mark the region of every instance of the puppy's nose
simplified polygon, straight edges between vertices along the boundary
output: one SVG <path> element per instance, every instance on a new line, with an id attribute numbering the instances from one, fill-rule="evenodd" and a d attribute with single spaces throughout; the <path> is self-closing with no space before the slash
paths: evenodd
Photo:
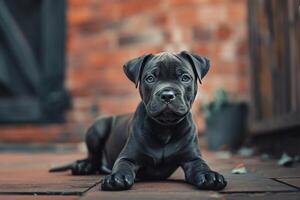
<path id="1" fill-rule="evenodd" d="M 170 90 L 165 90 L 167 91 L 163 91 L 160 96 L 161 100 L 165 102 L 165 103 L 169 103 L 175 99 L 175 94 L 174 92 Z"/>

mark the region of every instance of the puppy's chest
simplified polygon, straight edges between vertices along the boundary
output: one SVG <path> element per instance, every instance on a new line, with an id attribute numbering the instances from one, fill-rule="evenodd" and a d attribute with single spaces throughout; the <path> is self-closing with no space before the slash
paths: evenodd
<path id="1" fill-rule="evenodd" d="M 185 154 L 183 148 L 182 144 L 179 142 L 171 143 L 173 142 L 166 144 L 157 144 L 153 146 L 149 147 L 150 146 L 146 147 L 146 152 L 145 150 L 146 156 L 145 154 L 148 166 L 152 166 L 154 167 L 163 165 L 167 165 L 171 163 L 173 164 L 179 162 L 182 156 Z"/>
<path id="2" fill-rule="evenodd" d="M 139 143 L 138 148 L 140 153 L 138 154 L 141 156 L 143 165 L 146 165 L 150 167 L 164 166 L 169 165 L 178 165 L 187 160 L 192 159 L 198 153 L 195 151 L 197 143 L 195 147 L 195 134 L 188 134 L 192 132 L 182 132 L 182 134 L 173 135 L 172 134 L 165 134 L 169 132 L 160 132 L 159 137 L 153 135 L 147 134 L 146 137 L 142 137 Z"/>

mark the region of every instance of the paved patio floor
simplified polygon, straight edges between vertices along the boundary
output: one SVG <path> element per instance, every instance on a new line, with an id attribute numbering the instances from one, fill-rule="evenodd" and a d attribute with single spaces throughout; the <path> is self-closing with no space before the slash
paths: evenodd
<path id="1" fill-rule="evenodd" d="M 203 152 L 203 156 L 214 169 L 224 174 L 228 181 L 228 186 L 223 190 L 218 192 L 208 191 L 200 191 L 189 185 L 183 182 L 183 174 L 181 170 L 177 170 L 175 174 L 167 181 L 157 182 L 136 182 L 131 191 L 113 192 L 105 192 L 99 190 L 100 175 L 84 176 L 71 176 L 70 172 L 60 173 L 48 173 L 48 170 L 51 166 L 65 163 L 85 157 L 83 153 L 67 153 L 63 154 L 51 153 L 0 153 L 0 200 L 24 200 L 31 199 L 44 200 L 48 199 L 57 200 L 77 200 L 75 199 L 85 200 L 104 199 L 109 200 L 122 199 L 120 200 L 167 199 L 177 200 L 198 199 L 260 199 L 264 200 L 269 199 L 282 199 L 287 200 L 296 199 L 300 199 L 300 162 L 291 167 L 282 167 L 277 165 L 275 160 L 262 161 L 257 157 L 241 157 L 235 156 L 228 158 L 222 158 L 217 154 L 209 152 Z M 231 170 L 239 163 L 244 163 L 249 172 L 245 174 L 231 174 Z"/>

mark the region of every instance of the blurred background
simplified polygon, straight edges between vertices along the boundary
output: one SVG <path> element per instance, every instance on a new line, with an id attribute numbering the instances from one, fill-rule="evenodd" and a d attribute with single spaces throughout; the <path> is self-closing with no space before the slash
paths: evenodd
<path id="1" fill-rule="evenodd" d="M 299 1 L 295 0 L 159 0 L 64 0 L 0 0 L 0 150 L 42 151 L 47 150 L 62 151 L 75 148 L 84 141 L 85 131 L 97 116 L 105 114 L 119 114 L 134 111 L 140 99 L 138 92 L 130 81 L 125 77 L 122 66 L 127 61 L 146 53 L 155 53 L 163 51 L 180 51 L 185 50 L 208 57 L 211 61 L 211 69 L 201 85 L 193 109 L 194 118 L 199 128 L 199 135 L 208 140 L 208 147 L 212 150 L 237 149 L 244 145 L 257 148 L 262 152 L 299 154 L 300 132 L 300 47 Z"/>

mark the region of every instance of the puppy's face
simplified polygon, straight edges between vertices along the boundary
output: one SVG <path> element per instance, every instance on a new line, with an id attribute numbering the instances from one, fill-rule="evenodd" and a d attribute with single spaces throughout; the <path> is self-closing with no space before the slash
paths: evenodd
<path id="1" fill-rule="evenodd" d="M 197 89 L 197 79 L 201 80 L 202 77 L 207 73 L 209 65 L 208 60 L 202 57 L 187 53 L 188 52 L 182 52 L 179 54 L 169 53 L 149 54 L 128 62 L 124 67 L 125 72 L 130 79 L 137 84 L 139 84 L 139 90 L 148 115 L 157 122 L 163 125 L 171 125 L 180 122 L 189 111 L 196 95 Z M 129 73 L 134 67 L 132 66 L 137 66 L 134 73 Z M 132 61 L 136 61 L 133 64 Z M 135 63 L 139 61 L 141 63 Z"/>
<path id="2" fill-rule="evenodd" d="M 192 66 L 184 59 L 174 54 L 166 53 L 160 53 L 162 54 L 153 55 L 146 63 L 142 73 L 139 87 L 142 99 L 144 103 L 149 116 L 161 124 L 173 124 L 179 122 L 189 111 L 195 96 L 196 90 L 196 81 Z"/>

